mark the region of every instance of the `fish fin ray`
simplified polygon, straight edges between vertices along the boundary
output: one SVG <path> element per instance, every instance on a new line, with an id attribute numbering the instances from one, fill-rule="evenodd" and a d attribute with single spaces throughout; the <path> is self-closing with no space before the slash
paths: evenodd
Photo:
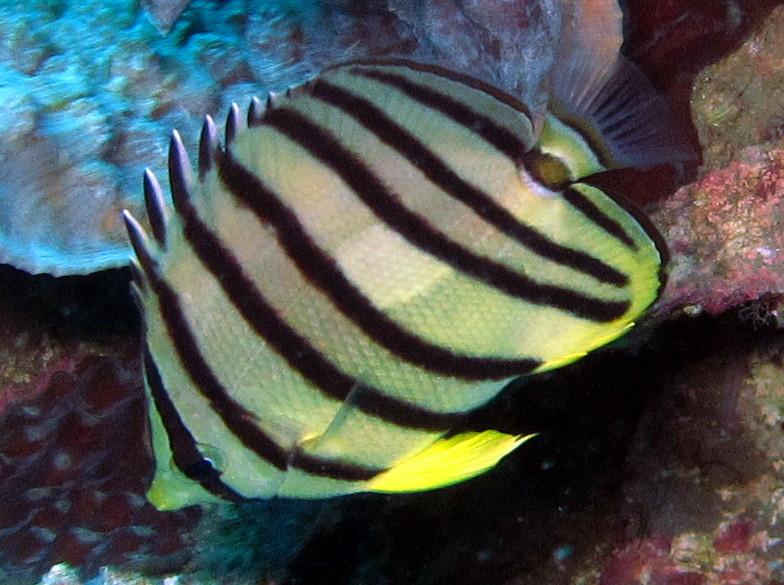
<path id="1" fill-rule="evenodd" d="M 153 236 L 159 246 L 164 249 L 166 248 L 167 238 L 167 230 L 168 220 L 167 207 L 161 186 L 153 172 L 149 168 L 144 170 L 143 183 L 143 189 L 146 209 Z"/>
<path id="2" fill-rule="evenodd" d="M 367 387 L 357 382 L 351 389 L 332 419 L 324 431 L 316 436 L 310 438 L 306 441 L 312 449 L 319 441 L 328 441 L 339 436 L 345 427 L 345 425 L 352 415 L 358 409 L 356 405 L 359 400 L 362 393 L 367 391 Z"/>
<path id="3" fill-rule="evenodd" d="M 249 105 L 246 118 L 246 123 L 248 127 L 254 127 L 260 125 L 262 122 L 266 107 L 258 97 L 253 96 Z"/>
<path id="4" fill-rule="evenodd" d="M 395 465 L 368 482 L 367 487 L 368 491 L 387 492 L 408 492 L 428 490 L 449 485 L 472 478 L 492 468 L 505 456 L 535 435 L 512 435 L 493 430 L 487 430 L 482 432 L 468 432 L 445 438 L 439 439 L 423 451 Z"/>
<path id="5" fill-rule="evenodd" d="M 553 73 L 550 110 L 561 120 L 586 135 L 593 148 L 597 149 L 606 168 L 645 167 L 666 163 L 675 164 L 697 158 L 695 150 L 686 140 L 665 99 L 653 86 L 640 69 L 620 53 L 623 37 L 623 14 L 615 0 L 599 0 L 589 3 L 572 3 L 572 10 L 566 14 Z"/>
<path id="6" fill-rule="evenodd" d="M 580 130 L 598 151 L 607 168 L 647 167 L 665 163 L 673 164 L 696 159 L 696 152 L 687 141 L 665 100 L 636 66 L 621 55 L 610 65 L 594 63 L 589 55 L 575 55 L 562 59 L 564 67 L 554 76 L 551 109 L 566 124 Z"/>
<path id="7" fill-rule="evenodd" d="M 212 118 L 208 114 L 204 119 L 199 142 L 198 174 L 199 180 L 203 182 L 206 176 L 215 165 L 218 158 L 222 150 L 216 126 Z"/>
<path id="8" fill-rule="evenodd" d="M 246 128 L 245 121 L 241 115 L 239 107 L 236 103 L 232 102 L 225 124 L 225 143 L 227 148 L 230 147 L 239 133 Z"/>

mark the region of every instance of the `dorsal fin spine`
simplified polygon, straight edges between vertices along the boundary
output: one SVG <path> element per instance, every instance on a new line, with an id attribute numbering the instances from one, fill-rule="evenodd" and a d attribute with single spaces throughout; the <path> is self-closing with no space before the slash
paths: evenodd
<path id="1" fill-rule="evenodd" d="M 145 274 L 154 269 L 155 263 L 150 254 L 148 238 L 143 228 L 128 210 L 122 210 L 123 218 L 132 247 L 134 250 L 139 267 Z"/>
<path id="2" fill-rule="evenodd" d="M 273 92 L 269 92 L 267 96 L 266 103 L 266 109 L 269 110 L 274 108 L 280 103 L 281 99 L 280 94 Z"/>
<path id="3" fill-rule="evenodd" d="M 225 127 L 225 141 L 227 149 L 232 144 L 236 136 L 243 128 L 243 124 L 238 105 L 236 103 L 232 103 L 227 116 Z"/>
<path id="4" fill-rule="evenodd" d="M 220 152 L 221 147 L 218 135 L 217 129 L 211 117 L 208 115 L 205 117 L 201 132 L 199 147 L 199 158 L 198 162 L 199 180 L 203 181 L 208 172 L 212 169 Z"/>
<path id="5" fill-rule="evenodd" d="M 168 220 L 166 212 L 166 204 L 161 186 L 153 172 L 149 168 L 144 170 L 143 181 L 143 189 L 146 208 L 153 236 L 159 246 L 165 249 L 167 238 L 166 228 Z"/>
<path id="6" fill-rule="evenodd" d="M 187 153 L 179 133 L 175 130 L 172 134 L 169 151 L 168 164 L 170 187 L 175 209 L 181 209 L 182 203 L 187 202 L 190 198 L 189 186 L 191 183 L 191 169 Z"/>
<path id="7" fill-rule="evenodd" d="M 247 125 L 250 127 L 258 126 L 262 121 L 265 110 L 264 105 L 258 97 L 253 96 L 248 108 L 247 119 Z"/>

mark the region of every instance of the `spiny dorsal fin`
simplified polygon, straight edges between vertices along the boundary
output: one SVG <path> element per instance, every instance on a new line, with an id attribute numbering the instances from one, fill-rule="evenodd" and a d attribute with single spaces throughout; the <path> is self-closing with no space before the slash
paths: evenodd
<path id="1" fill-rule="evenodd" d="M 127 209 L 122 209 L 122 217 L 133 249 L 135 253 L 129 263 L 132 273 L 132 290 L 133 296 L 138 308 L 142 310 L 143 305 L 142 298 L 143 294 L 147 289 L 147 283 L 144 271 L 141 265 L 142 260 L 139 254 L 144 254 L 146 259 L 148 255 L 146 248 L 148 244 L 146 234 L 141 226 Z"/>
<path id="2" fill-rule="evenodd" d="M 143 183 L 143 188 L 146 210 L 150 223 L 153 236 L 160 247 L 165 249 L 167 237 L 166 230 L 168 219 L 166 209 L 166 204 L 161 186 L 153 172 L 149 168 L 144 170 Z"/>
<path id="3" fill-rule="evenodd" d="M 267 96 L 266 103 L 266 109 L 269 110 L 275 108 L 281 102 L 282 98 L 280 93 L 274 92 L 269 92 Z"/>
<path id="4" fill-rule="evenodd" d="M 240 112 L 238 105 L 236 103 L 232 103 L 228 113 L 225 125 L 225 141 L 227 149 L 232 144 L 237 134 L 244 128 L 244 124 Z"/>
<path id="5" fill-rule="evenodd" d="M 171 137 L 169 149 L 168 166 L 170 184 L 170 188 L 175 209 L 181 209 L 181 203 L 186 202 L 190 200 L 190 193 L 189 188 L 192 183 L 192 179 L 191 175 L 192 171 L 187 153 L 181 138 L 178 132 L 174 130 Z"/>
<path id="6" fill-rule="evenodd" d="M 248 109 L 247 118 L 247 125 L 250 127 L 254 127 L 260 125 L 266 110 L 264 105 L 258 97 L 253 96 Z"/>
<path id="7" fill-rule="evenodd" d="M 221 150 L 221 145 L 218 136 L 218 132 L 214 122 L 208 114 L 205 117 L 201 132 L 199 144 L 198 172 L 199 178 L 202 182 L 207 174 L 213 167 Z"/>
<path id="8" fill-rule="evenodd" d="M 139 223 L 128 210 L 123 210 L 122 215 L 135 255 L 134 262 L 138 264 L 141 269 L 141 273 L 147 272 L 155 266 L 155 262 L 150 253 L 150 243 L 145 231 Z"/>
<path id="9" fill-rule="evenodd" d="M 206 115 L 201 129 L 198 158 L 198 177 L 201 182 L 214 167 L 218 159 L 223 152 L 223 146 L 218 135 L 218 130 L 211 116 Z M 244 122 L 241 116 L 237 103 L 232 103 L 227 116 L 224 131 L 225 142 L 227 146 L 232 144 L 236 137 L 244 128 L 257 126 L 262 123 L 264 115 L 268 109 L 256 96 L 251 99 Z"/>

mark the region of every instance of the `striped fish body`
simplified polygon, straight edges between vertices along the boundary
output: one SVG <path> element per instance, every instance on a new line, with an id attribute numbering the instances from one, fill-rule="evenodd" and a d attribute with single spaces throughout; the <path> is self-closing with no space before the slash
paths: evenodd
<path id="1" fill-rule="evenodd" d="M 225 149 L 218 144 L 213 123 L 208 118 L 202 137 L 198 180 L 191 178 L 182 145 L 175 133 L 170 154 L 170 170 L 175 212 L 169 217 L 153 175 L 146 175 L 146 189 L 154 238 L 148 239 L 133 219 L 126 216 L 137 257 L 137 292 L 146 320 L 146 368 L 157 469 L 149 499 L 164 509 L 221 497 L 232 500 L 272 496 L 323 497 L 360 491 L 410 491 L 453 483 L 486 470 L 525 439 L 493 431 L 447 435 L 467 413 L 490 400 L 514 377 L 563 365 L 620 336 L 655 299 L 662 284 L 662 253 L 651 230 L 611 197 L 578 179 L 604 168 L 578 132 L 548 115 L 543 133 L 535 135 L 530 115 L 522 103 L 482 82 L 435 67 L 401 61 L 359 62 L 335 67 L 262 110 L 255 101 L 248 115 L 248 128 L 239 126 L 236 109 L 229 119 Z"/>

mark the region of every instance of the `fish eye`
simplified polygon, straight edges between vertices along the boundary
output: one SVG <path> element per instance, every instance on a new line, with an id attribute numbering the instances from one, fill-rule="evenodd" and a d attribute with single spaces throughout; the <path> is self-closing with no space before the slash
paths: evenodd
<path id="1" fill-rule="evenodd" d="M 222 450 L 212 445 L 204 443 L 199 443 L 198 447 L 203 456 L 203 461 L 205 461 L 217 469 L 224 470 L 227 463 L 226 458 Z"/>
<path id="2" fill-rule="evenodd" d="M 212 461 L 206 458 L 204 458 L 188 466 L 183 472 L 187 477 L 196 481 L 202 481 L 220 473 L 214 466 Z"/>
<path id="3" fill-rule="evenodd" d="M 209 444 L 199 443 L 198 448 L 202 458 L 189 464 L 182 472 L 188 477 L 196 481 L 202 481 L 219 474 L 223 473 L 224 467 L 225 459 L 221 450 Z"/>
<path id="4" fill-rule="evenodd" d="M 537 149 L 532 149 L 523 156 L 520 165 L 521 172 L 525 172 L 535 181 L 550 191 L 561 191 L 574 180 L 568 167 L 564 161 L 558 157 L 548 153 L 545 153 Z"/>

